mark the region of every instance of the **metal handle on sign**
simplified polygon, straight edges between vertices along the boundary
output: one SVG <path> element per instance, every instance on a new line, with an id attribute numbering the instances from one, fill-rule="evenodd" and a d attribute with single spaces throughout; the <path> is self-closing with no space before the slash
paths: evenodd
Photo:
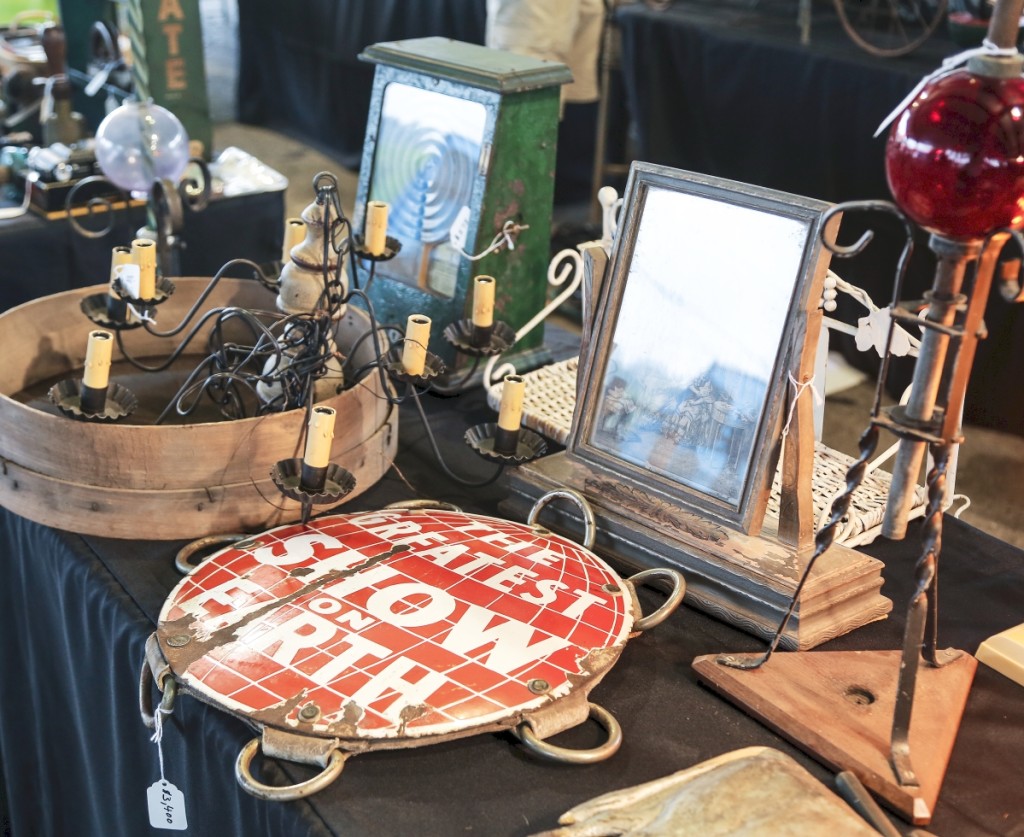
<path id="1" fill-rule="evenodd" d="M 462 508 L 449 502 L 430 499 L 409 499 L 391 503 L 384 506 L 384 509 L 391 510 L 401 509 L 418 510 L 437 510 L 462 513 Z"/>
<path id="2" fill-rule="evenodd" d="M 620 725 L 611 713 L 594 703 L 588 703 L 589 717 L 604 727 L 609 736 L 605 743 L 589 750 L 574 750 L 550 744 L 537 736 L 530 725 L 529 720 L 525 720 L 513 730 L 524 746 L 536 755 L 551 760 L 575 764 L 590 764 L 602 761 L 610 757 L 620 748 L 622 741 L 622 733 Z"/>
<path id="3" fill-rule="evenodd" d="M 196 553 L 213 545 L 234 543 L 247 539 L 249 535 L 237 534 L 227 534 L 202 537 L 187 544 L 179 550 L 175 557 L 175 567 L 182 575 L 187 575 L 199 565 L 203 559 L 194 563 L 189 560 Z"/>
<path id="4" fill-rule="evenodd" d="M 148 661 L 144 659 L 140 675 L 139 690 L 139 707 L 142 720 L 147 729 L 155 729 L 155 713 L 153 707 L 151 694 L 155 678 Z M 165 676 L 158 686 L 162 693 L 159 710 L 169 714 L 173 709 L 177 690 L 177 683 L 171 676 Z"/>
<path id="5" fill-rule="evenodd" d="M 541 510 L 551 501 L 558 498 L 570 499 L 578 505 L 583 515 L 585 528 L 582 545 L 588 550 L 593 548 L 596 537 L 596 526 L 595 517 L 589 503 L 581 493 L 572 489 L 563 488 L 550 491 L 538 499 L 530 511 L 526 521 L 527 525 L 534 526 Z"/>
<path id="6" fill-rule="evenodd" d="M 668 598 L 664 604 L 652 613 L 637 620 L 633 626 L 635 630 L 644 631 L 656 626 L 662 622 L 675 611 L 682 602 L 685 594 L 686 586 L 685 580 L 682 574 L 674 569 L 666 568 L 652 568 L 638 573 L 625 580 L 634 587 L 651 579 L 660 578 L 668 581 L 672 586 Z"/>
<path id="7" fill-rule="evenodd" d="M 260 747 L 260 738 L 254 738 L 245 745 L 239 754 L 235 767 L 236 780 L 245 791 L 258 798 L 269 801 L 291 801 L 306 797 L 325 788 L 333 782 L 341 772 L 347 757 L 341 750 L 336 749 L 331 752 L 326 767 L 318 774 L 306 781 L 286 786 L 270 786 L 257 781 L 252 775 L 250 768 L 252 760 Z"/>

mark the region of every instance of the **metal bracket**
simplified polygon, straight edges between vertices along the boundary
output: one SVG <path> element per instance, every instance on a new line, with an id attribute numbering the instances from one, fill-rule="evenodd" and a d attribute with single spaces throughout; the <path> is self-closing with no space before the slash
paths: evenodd
<path id="1" fill-rule="evenodd" d="M 635 588 L 635 587 L 651 579 L 661 578 L 669 583 L 670 589 L 669 596 L 665 603 L 652 613 L 637 620 L 634 624 L 634 630 L 644 631 L 656 626 L 662 622 L 675 611 L 682 602 L 685 595 L 686 585 L 683 575 L 676 570 L 668 568 L 652 568 L 640 572 L 623 581 Z"/>
<path id="2" fill-rule="evenodd" d="M 177 693 L 177 684 L 159 646 L 155 632 L 149 636 L 146 643 L 145 657 L 141 668 L 139 686 L 139 701 L 140 715 L 145 726 L 150 729 L 155 729 L 155 711 L 162 711 L 166 714 L 172 713 Z M 159 709 L 153 710 L 152 691 L 154 683 L 162 695 Z"/>
<path id="3" fill-rule="evenodd" d="M 296 784 L 276 787 L 264 784 L 256 780 L 251 774 L 251 762 L 260 747 L 261 738 L 254 738 L 246 744 L 240 752 L 235 765 L 235 776 L 240 786 L 248 793 L 260 799 L 271 801 L 291 801 L 303 798 L 319 791 L 331 784 L 341 773 L 348 755 L 339 749 L 333 749 L 329 754 L 325 768 L 313 778 Z"/>
<path id="4" fill-rule="evenodd" d="M 622 734 L 620 725 L 611 713 L 594 703 L 588 703 L 589 713 L 588 717 L 598 722 L 608 732 L 608 738 L 603 744 L 588 750 L 574 750 L 550 744 L 538 737 L 534 731 L 529 720 L 525 720 L 514 729 L 515 734 L 528 750 L 534 754 L 553 761 L 575 764 L 592 764 L 605 760 L 618 751 L 622 742 Z"/>
<path id="5" fill-rule="evenodd" d="M 583 515 L 585 527 L 582 545 L 589 550 L 593 548 L 596 538 L 596 523 L 593 511 L 589 503 L 581 493 L 572 489 L 565 488 L 552 490 L 539 498 L 529 512 L 526 523 L 531 526 L 535 526 L 541 510 L 550 502 L 558 497 L 571 500 L 577 504 Z"/>

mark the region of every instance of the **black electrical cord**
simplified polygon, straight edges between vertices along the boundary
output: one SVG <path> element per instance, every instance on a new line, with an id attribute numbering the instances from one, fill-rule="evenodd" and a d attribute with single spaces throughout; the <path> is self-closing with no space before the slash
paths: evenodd
<path id="1" fill-rule="evenodd" d="M 210 282 L 179 324 L 172 329 L 163 332 L 157 331 L 151 327 L 149 322 L 143 322 L 144 326 L 149 333 L 157 337 L 169 337 L 174 336 L 184 329 L 214 289 L 228 269 L 238 266 L 245 266 L 253 269 L 255 278 L 262 284 L 266 278 L 258 264 L 246 259 L 232 259 L 223 265 L 212 278 Z"/>
<path id="2" fill-rule="evenodd" d="M 498 479 L 505 467 L 505 463 L 499 463 L 497 469 L 493 475 L 484 481 L 470 481 L 454 473 L 447 464 L 444 459 L 429 424 L 428 420 L 417 392 L 410 386 L 412 398 L 415 404 L 426 434 L 430 446 L 439 465 L 446 475 L 457 483 L 466 487 L 481 488 L 492 484 Z"/>

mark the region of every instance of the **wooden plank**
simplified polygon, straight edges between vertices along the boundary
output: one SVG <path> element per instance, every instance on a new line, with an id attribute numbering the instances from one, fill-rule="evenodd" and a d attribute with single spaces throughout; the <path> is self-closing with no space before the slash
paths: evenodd
<path id="1" fill-rule="evenodd" d="M 792 418 L 783 444 L 780 487 L 780 507 L 778 534 L 780 541 L 799 550 L 806 550 L 812 547 L 815 534 L 815 513 L 813 501 L 814 439 L 814 366 L 823 313 L 819 310 L 807 315 L 807 327 L 803 336 L 802 351 L 795 379 L 806 388 L 795 392 L 790 386 L 788 405 Z"/>
<path id="2" fill-rule="evenodd" d="M 784 543 L 802 551 L 809 551 L 813 546 L 816 522 L 813 501 L 814 447 L 814 392 L 795 393 L 791 385 L 789 392 L 790 400 L 795 396 L 797 400 L 792 410 L 792 420 L 784 444 L 780 485 L 780 511 L 777 536 Z M 801 334 L 795 337 L 790 351 L 796 354 L 792 376 L 802 385 L 808 382 L 823 393 L 824 381 L 814 381 L 815 364 L 823 318 L 820 302 L 831 255 L 827 248 L 822 248 L 803 308 L 805 317 Z M 837 214 L 830 219 L 823 235 L 824 241 L 835 242 L 842 216 Z"/>
<path id="3" fill-rule="evenodd" d="M 301 504 L 283 497 L 269 477 L 269 469 L 244 482 L 165 490 L 144 490 L 92 485 L 61 480 L 29 470 L 13 462 L 0 464 L 0 504 L 19 515 L 44 524 L 88 535 L 134 539 L 175 540 L 236 531 L 256 532 L 301 518 Z M 389 469 L 397 448 L 397 417 L 393 417 L 364 442 L 340 455 L 332 452 L 332 461 L 351 471 L 357 480 L 354 490 L 335 505 L 340 506 L 372 487 Z M 314 513 L 331 507 L 316 506 Z"/>

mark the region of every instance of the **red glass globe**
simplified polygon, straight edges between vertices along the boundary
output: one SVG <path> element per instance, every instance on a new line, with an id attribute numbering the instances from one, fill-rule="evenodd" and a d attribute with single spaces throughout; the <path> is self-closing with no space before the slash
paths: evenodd
<path id="1" fill-rule="evenodd" d="M 1000 227 L 1024 227 L 1024 78 L 991 78 L 961 70 L 929 83 L 895 122 L 889 136 L 886 152 L 886 171 L 890 189 L 898 206 L 924 229 L 954 239 L 977 239 Z"/>

